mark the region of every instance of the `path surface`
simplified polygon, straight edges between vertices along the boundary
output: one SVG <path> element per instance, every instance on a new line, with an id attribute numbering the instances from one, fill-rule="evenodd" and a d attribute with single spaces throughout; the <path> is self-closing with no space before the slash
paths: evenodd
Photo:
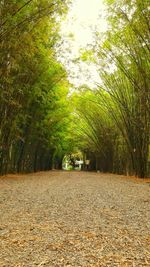
<path id="1" fill-rule="evenodd" d="M 149 200 L 150 192 L 150 184 L 142 182 L 120 176 L 81 172 L 49 172 L 20 176 L 11 176 L 0 178 L 0 254 L 0 267 L 38 267 L 65 267 L 69 266 L 80 267 L 112 266 L 129 267 L 150 266 L 150 256 L 149 252 L 150 236 L 150 204 Z"/>

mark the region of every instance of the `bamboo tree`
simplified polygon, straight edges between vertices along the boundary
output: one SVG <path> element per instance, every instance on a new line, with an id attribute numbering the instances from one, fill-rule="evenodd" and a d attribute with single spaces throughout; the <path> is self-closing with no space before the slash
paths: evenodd
<path id="1" fill-rule="evenodd" d="M 148 151 L 150 127 L 150 115 L 149 111 L 150 103 L 149 72 L 150 74 L 149 49 L 148 41 L 150 33 L 149 31 L 148 10 L 147 2 L 139 1 L 129 3 L 128 1 L 111 1 L 109 8 L 109 14 L 110 27 L 107 39 L 100 48 L 99 57 L 104 60 L 105 67 L 101 72 L 101 76 L 104 82 L 104 89 L 111 97 L 114 103 L 115 104 L 108 107 L 125 140 L 132 162 L 132 168 L 136 176 L 145 177 L 147 174 L 147 169 Z M 112 63 L 116 69 L 111 73 L 107 66 L 112 66 Z"/>

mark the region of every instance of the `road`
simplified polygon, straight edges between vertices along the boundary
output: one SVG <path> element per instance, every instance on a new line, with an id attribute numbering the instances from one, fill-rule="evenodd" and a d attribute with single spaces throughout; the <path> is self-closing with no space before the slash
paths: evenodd
<path id="1" fill-rule="evenodd" d="M 77 267 L 100 267 L 108 266 L 131 267 L 150 266 L 150 234 L 150 184 L 136 179 L 130 179 L 123 176 L 108 174 L 81 172 L 51 171 L 25 175 L 10 175 L 0 178 L 0 255 L 0 267 L 35 267 L 39 266 L 50 267 L 72 266 Z"/>

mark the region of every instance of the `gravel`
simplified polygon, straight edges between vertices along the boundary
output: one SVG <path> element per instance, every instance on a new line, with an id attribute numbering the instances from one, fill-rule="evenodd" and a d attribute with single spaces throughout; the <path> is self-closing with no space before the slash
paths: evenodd
<path id="1" fill-rule="evenodd" d="M 150 183 L 141 180 L 117 175 L 96 173 L 82 172 L 51 171 L 25 175 L 10 175 L 0 178 L 0 261 L 0 267 L 67 267 L 71 266 L 78 267 L 101 267 L 105 266 L 120 267 L 135 267 L 150 266 L 150 198 Z"/>

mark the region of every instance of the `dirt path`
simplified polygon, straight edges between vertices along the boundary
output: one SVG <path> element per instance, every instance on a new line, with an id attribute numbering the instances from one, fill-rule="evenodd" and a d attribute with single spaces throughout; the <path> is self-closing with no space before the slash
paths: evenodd
<path id="1" fill-rule="evenodd" d="M 0 255 L 0 267 L 35 267 L 39 266 L 50 267 L 65 267 L 69 266 L 80 267 L 112 266 L 129 267 L 150 266 L 150 234 L 150 198 L 150 184 L 130 179 L 120 176 L 80 172 L 48 172 L 29 175 L 4 177 L 0 179 Z"/>

